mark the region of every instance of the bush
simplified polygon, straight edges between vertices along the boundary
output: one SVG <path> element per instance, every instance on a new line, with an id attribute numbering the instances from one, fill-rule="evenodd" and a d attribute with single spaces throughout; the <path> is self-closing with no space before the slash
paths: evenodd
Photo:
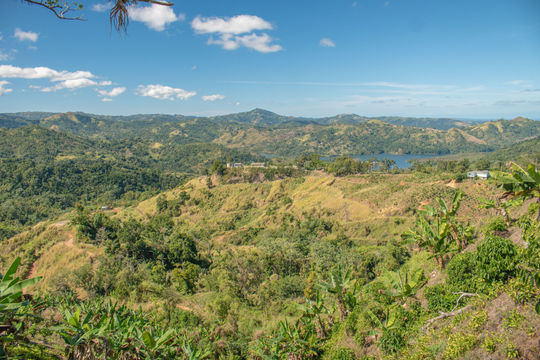
<path id="1" fill-rule="evenodd" d="M 336 350 L 333 353 L 329 354 L 328 359 L 333 360 L 353 360 L 357 359 L 357 358 L 354 352 L 349 348 L 340 348 Z"/>
<path id="2" fill-rule="evenodd" d="M 471 252 L 459 254 L 452 258 L 448 264 L 446 269 L 448 277 L 447 282 L 449 285 L 458 291 L 464 291 L 469 292 L 476 291 L 478 286 L 478 279 L 476 273 L 476 254 Z"/>
<path id="3" fill-rule="evenodd" d="M 431 287 L 426 287 L 423 293 L 427 301 L 427 305 L 429 310 L 434 312 L 445 311 L 449 311 L 455 306 L 458 296 L 452 293 L 449 288 L 447 284 L 438 284 Z"/>
<path id="4" fill-rule="evenodd" d="M 479 275 L 487 282 L 492 283 L 499 281 L 505 281 L 515 273 L 517 260 L 517 250 L 514 244 L 508 239 L 495 236 L 488 236 L 486 240 L 479 246 L 477 253 L 477 267 Z"/>
<path id="5" fill-rule="evenodd" d="M 486 224 L 484 228 L 484 232 L 491 235 L 495 233 L 497 231 L 503 231 L 507 230 L 507 226 L 505 221 L 502 217 L 498 216 L 499 217 L 494 217 L 490 219 L 490 221 Z"/>
<path id="6" fill-rule="evenodd" d="M 379 347 L 384 353 L 389 354 L 393 354 L 399 352 L 405 344 L 402 334 L 399 330 L 392 329 L 390 330 L 383 331 L 379 341 Z"/>

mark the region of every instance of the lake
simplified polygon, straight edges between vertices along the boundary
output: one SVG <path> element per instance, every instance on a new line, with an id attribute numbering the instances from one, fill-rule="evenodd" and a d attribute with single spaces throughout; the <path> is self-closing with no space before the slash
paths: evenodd
<path id="1" fill-rule="evenodd" d="M 406 154 L 402 155 L 388 154 L 381 154 L 364 155 L 354 156 L 351 157 L 357 159 L 364 161 L 371 159 L 371 158 L 384 159 L 386 158 L 395 161 L 395 166 L 396 166 L 402 169 L 408 169 L 411 165 L 410 160 L 422 159 L 429 158 L 434 158 L 439 156 L 437 155 L 416 155 Z"/>

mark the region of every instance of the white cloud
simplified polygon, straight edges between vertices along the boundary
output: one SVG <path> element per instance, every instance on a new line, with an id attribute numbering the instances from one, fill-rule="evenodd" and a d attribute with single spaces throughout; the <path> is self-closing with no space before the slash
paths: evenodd
<path id="1" fill-rule="evenodd" d="M 252 15 L 239 15 L 229 18 L 217 18 L 219 17 L 206 18 L 198 16 L 192 21 L 192 26 L 195 31 L 199 33 L 210 33 L 237 34 L 248 33 L 257 30 L 272 30 L 272 25 L 260 17 Z"/>
<path id="2" fill-rule="evenodd" d="M 109 98 L 102 98 L 101 101 L 104 102 L 110 102 L 114 100 L 110 98 Z"/>
<path id="3" fill-rule="evenodd" d="M 93 5 L 92 10 L 98 12 L 102 12 L 109 11 L 111 8 L 111 4 L 109 3 L 99 3 Z"/>
<path id="4" fill-rule="evenodd" d="M 163 31 L 168 24 L 180 20 L 184 20 L 185 16 L 182 14 L 176 15 L 171 7 L 152 4 L 151 6 L 130 6 L 128 9 L 129 15 L 131 20 L 142 22 L 148 27 L 157 31 Z"/>
<path id="5" fill-rule="evenodd" d="M 326 47 L 334 47 L 336 46 L 334 42 L 331 39 L 327 38 L 322 38 L 319 43 L 320 43 L 321 46 Z"/>
<path id="6" fill-rule="evenodd" d="M 28 31 L 27 32 L 23 31 L 19 28 L 15 28 L 14 36 L 17 40 L 22 41 L 28 41 L 35 42 L 38 40 L 39 34 L 34 32 Z"/>
<path id="7" fill-rule="evenodd" d="M 524 85 L 530 85 L 530 82 L 525 80 L 512 80 L 514 81 L 509 81 L 504 84 L 517 86 Z"/>
<path id="8" fill-rule="evenodd" d="M 109 98 L 111 97 L 115 97 L 125 92 L 126 88 L 124 87 L 115 87 L 109 91 L 103 90 L 98 90 L 98 93 L 102 96 Z"/>
<path id="9" fill-rule="evenodd" d="M 92 86 L 98 86 L 111 85 L 111 81 L 106 81 L 98 82 L 93 80 L 96 76 L 90 72 L 86 71 L 76 71 L 72 72 L 66 71 L 59 71 L 46 67 L 22 68 L 10 65 L 0 65 L 0 78 L 12 78 L 35 79 L 48 79 L 52 82 L 57 84 L 53 86 L 41 88 L 41 92 L 50 92 L 65 89 L 74 89 Z"/>
<path id="10" fill-rule="evenodd" d="M 12 89 L 6 88 L 3 87 L 8 84 L 9 84 L 9 82 L 4 80 L 5 81 L 0 81 L 0 96 L 1 96 L 10 92 L 12 92 Z"/>
<path id="11" fill-rule="evenodd" d="M 282 50 L 281 45 L 271 43 L 275 40 L 266 33 L 258 34 L 253 31 L 259 30 L 269 30 L 273 29 L 271 24 L 258 16 L 250 15 L 239 15 L 228 18 L 220 18 L 216 17 L 208 18 L 198 16 L 192 22 L 192 27 L 198 34 L 214 34 L 218 36 L 217 38 L 210 37 L 207 44 L 214 44 L 219 45 L 226 50 L 235 50 L 243 46 L 264 53 L 274 52 Z"/>
<path id="12" fill-rule="evenodd" d="M 197 93 L 193 91 L 186 91 L 186 90 L 157 84 L 145 85 L 147 86 L 140 85 L 137 89 L 137 94 L 143 96 L 151 97 L 164 100 L 166 99 L 170 100 L 174 100 L 174 98 L 185 100 L 189 99 L 191 97 L 196 95 Z"/>
<path id="13" fill-rule="evenodd" d="M 4 61 L 9 59 L 10 57 L 10 55 L 5 53 L 4 52 L 0 50 L 0 61 Z"/>
<path id="14" fill-rule="evenodd" d="M 215 94 L 211 95 L 208 95 L 202 96 L 202 100 L 205 101 L 210 101 L 212 102 L 217 100 L 221 100 L 225 99 L 225 96 L 220 94 Z"/>
<path id="15" fill-rule="evenodd" d="M 72 79 L 60 81 L 59 83 L 51 87 L 46 87 L 41 89 L 42 92 L 51 92 L 64 89 L 70 89 L 72 90 L 85 87 L 94 86 L 98 85 L 98 83 L 94 81 L 87 78 L 79 78 L 75 79 Z"/>
<path id="16" fill-rule="evenodd" d="M 260 52 L 264 53 L 275 52 L 282 50 L 281 46 L 277 44 L 270 44 L 274 39 L 268 35 L 264 33 L 260 35 L 254 33 L 241 36 L 236 36 L 229 34 L 224 34 L 218 39 L 209 38 L 208 44 L 216 44 L 222 46 L 223 49 L 228 50 L 235 50 L 242 46 L 253 49 Z"/>

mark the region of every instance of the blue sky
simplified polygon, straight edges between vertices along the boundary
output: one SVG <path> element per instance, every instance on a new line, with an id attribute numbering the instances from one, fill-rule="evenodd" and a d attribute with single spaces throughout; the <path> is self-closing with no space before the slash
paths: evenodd
<path id="1" fill-rule="evenodd" d="M 140 6 L 133 10 L 127 34 L 118 34 L 109 26 L 107 1 L 80 0 L 85 6 L 81 14 L 87 21 L 61 21 L 42 7 L 28 5 L 19 0 L 0 0 L 0 112 L 29 111 L 80 111 L 103 114 L 167 113 L 193 115 L 214 115 L 262 108 L 286 115 L 307 116 L 327 116 L 342 113 L 355 113 L 360 115 L 445 116 L 464 118 L 510 118 L 521 115 L 540 120 L 540 0 L 443 1 L 435 0 L 280 1 L 204 1 L 176 1 L 172 8 Z"/>

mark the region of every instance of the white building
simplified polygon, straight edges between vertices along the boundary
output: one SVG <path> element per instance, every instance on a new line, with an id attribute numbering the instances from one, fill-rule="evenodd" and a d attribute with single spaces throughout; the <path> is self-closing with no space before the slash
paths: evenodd
<path id="1" fill-rule="evenodd" d="M 483 171 L 470 171 L 467 173 L 467 177 L 469 178 L 473 178 L 488 179 L 490 176 L 488 169 Z"/>

